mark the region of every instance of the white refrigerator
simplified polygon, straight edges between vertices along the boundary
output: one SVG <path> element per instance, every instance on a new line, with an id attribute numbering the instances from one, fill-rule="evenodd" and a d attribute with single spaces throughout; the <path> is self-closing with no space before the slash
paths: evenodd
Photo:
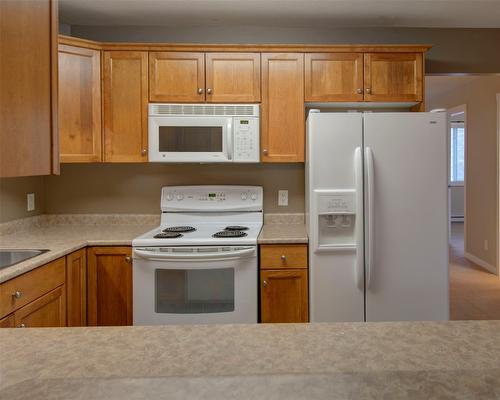
<path id="1" fill-rule="evenodd" d="M 306 217 L 309 236 L 309 271 L 310 321 L 315 322 L 435 320 L 449 320 L 447 160 L 446 114 L 417 112 L 367 113 L 322 112 L 310 110 L 307 121 L 306 172 Z"/>

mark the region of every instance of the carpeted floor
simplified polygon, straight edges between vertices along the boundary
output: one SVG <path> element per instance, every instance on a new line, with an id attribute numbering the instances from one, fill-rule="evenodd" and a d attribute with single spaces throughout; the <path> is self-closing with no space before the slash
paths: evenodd
<path id="1" fill-rule="evenodd" d="M 492 274 L 464 258 L 463 237 L 463 223 L 453 223 L 451 233 L 450 258 L 450 315 L 452 320 L 476 320 L 495 319 L 500 320 L 500 281 L 497 276 Z"/>

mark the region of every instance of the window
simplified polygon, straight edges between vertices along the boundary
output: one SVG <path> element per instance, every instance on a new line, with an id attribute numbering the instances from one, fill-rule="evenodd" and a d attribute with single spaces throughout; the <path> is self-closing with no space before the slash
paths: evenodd
<path id="1" fill-rule="evenodd" d="M 451 146 L 450 151 L 450 184 L 461 185 L 464 183 L 465 154 L 465 130 L 463 122 L 452 122 L 450 134 L 451 134 L 450 142 Z"/>

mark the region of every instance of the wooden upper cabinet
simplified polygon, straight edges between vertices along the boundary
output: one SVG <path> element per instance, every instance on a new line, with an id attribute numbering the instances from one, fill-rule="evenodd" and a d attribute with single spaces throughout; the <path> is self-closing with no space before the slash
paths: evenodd
<path id="1" fill-rule="evenodd" d="M 88 326 L 113 326 L 132 325 L 132 272 L 131 251 L 131 247 L 91 247 L 87 249 L 88 271 Z"/>
<path id="2" fill-rule="evenodd" d="M 1 0 L 0 5 L 0 168 L 0 177 L 46 175 L 59 172 L 59 154 L 57 120 L 57 33 L 58 29 L 57 8 L 57 0 L 41 0 L 9 1 Z"/>
<path id="3" fill-rule="evenodd" d="M 364 97 L 365 101 L 400 102 L 423 101 L 423 57 L 422 53 L 366 53 L 364 56 L 364 74 L 365 92 Z"/>
<path id="4" fill-rule="evenodd" d="M 261 142 L 262 162 L 304 162 L 305 134 L 304 87 L 304 55 L 300 53 L 262 53 L 262 94 L 261 117 Z"/>
<path id="5" fill-rule="evenodd" d="M 234 102 L 259 102 L 261 97 L 260 88 L 260 53 L 206 53 L 206 102 L 213 102 L 227 103 Z"/>
<path id="6" fill-rule="evenodd" d="M 347 101 L 352 102 L 359 101 L 363 101 L 363 53 L 309 53 L 305 55 L 305 101 L 310 102 L 326 102 Z"/>
<path id="7" fill-rule="evenodd" d="M 60 162 L 101 162 L 101 78 L 100 51 L 64 45 L 59 45 L 59 119 L 60 141 Z"/>
<path id="8" fill-rule="evenodd" d="M 155 102 L 205 102 L 205 57 L 204 53 L 179 52 L 149 52 L 149 69 L 150 101 Z"/>
<path id="9" fill-rule="evenodd" d="M 103 99 L 104 137 L 104 162 L 147 162 L 148 84 L 148 53 L 144 51 L 105 51 L 103 55 Z"/>

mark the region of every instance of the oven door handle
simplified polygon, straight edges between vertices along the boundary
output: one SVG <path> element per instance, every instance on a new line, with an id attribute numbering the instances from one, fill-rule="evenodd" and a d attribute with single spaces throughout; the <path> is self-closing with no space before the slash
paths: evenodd
<path id="1" fill-rule="evenodd" d="M 248 255 L 255 254 L 256 249 L 253 247 L 244 249 L 224 252 L 191 253 L 163 253 L 138 249 L 134 249 L 134 255 L 138 256 L 141 258 L 149 260 L 160 260 L 164 261 L 169 260 L 197 260 L 199 261 L 210 260 L 231 259 L 238 258 Z"/>

